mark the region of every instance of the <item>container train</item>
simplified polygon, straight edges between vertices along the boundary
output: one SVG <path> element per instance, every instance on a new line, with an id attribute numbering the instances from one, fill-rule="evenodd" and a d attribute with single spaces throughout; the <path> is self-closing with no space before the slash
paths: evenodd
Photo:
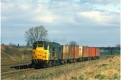
<path id="1" fill-rule="evenodd" d="M 40 67 L 56 66 L 57 65 L 69 63 L 82 61 L 87 60 L 99 59 L 100 55 L 100 49 L 95 47 L 81 46 L 75 46 L 61 45 L 57 43 L 53 42 L 40 41 L 36 41 L 33 45 L 32 54 L 32 66 L 40 68 L 38 67 Z"/>

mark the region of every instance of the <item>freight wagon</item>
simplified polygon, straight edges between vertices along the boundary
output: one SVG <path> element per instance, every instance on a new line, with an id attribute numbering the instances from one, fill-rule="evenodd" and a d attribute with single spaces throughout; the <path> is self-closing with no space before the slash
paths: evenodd
<path id="1" fill-rule="evenodd" d="M 100 51 L 99 49 L 95 47 L 81 46 L 75 46 L 61 45 L 57 43 L 53 42 L 38 41 L 33 44 L 32 57 L 32 66 L 37 67 L 42 67 L 55 66 L 57 65 L 69 63 L 82 61 L 87 60 L 98 59 L 100 55 Z"/>

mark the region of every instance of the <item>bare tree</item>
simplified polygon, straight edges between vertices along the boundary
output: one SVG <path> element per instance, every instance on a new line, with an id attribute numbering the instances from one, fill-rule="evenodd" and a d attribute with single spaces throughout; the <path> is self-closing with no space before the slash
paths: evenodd
<path id="1" fill-rule="evenodd" d="M 76 41 L 70 41 L 69 44 L 70 46 L 74 46 L 77 45 Z"/>
<path id="2" fill-rule="evenodd" d="M 35 41 L 46 41 L 47 39 L 48 32 L 45 28 L 44 26 L 36 26 L 38 27 L 33 27 L 29 29 L 29 30 L 25 32 L 26 42 L 27 42 L 27 46 L 31 46 Z"/>

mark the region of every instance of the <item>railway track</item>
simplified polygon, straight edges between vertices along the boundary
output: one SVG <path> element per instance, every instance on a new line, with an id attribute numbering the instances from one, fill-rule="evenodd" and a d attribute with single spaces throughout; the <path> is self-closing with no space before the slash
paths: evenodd
<path id="1" fill-rule="evenodd" d="M 33 68 L 29 69 L 24 69 L 11 71 L 6 72 L 2 72 L 1 75 L 1 79 L 4 79 L 10 77 L 14 77 L 25 72 L 28 72 L 34 70 Z"/>
<path id="2" fill-rule="evenodd" d="M 18 69 L 23 68 L 24 68 L 29 65 L 26 64 L 30 64 L 30 61 L 10 61 L 12 62 L 8 61 L 6 62 L 2 62 L 1 65 L 1 72 L 6 72 L 16 70 L 18 67 Z"/>
<path id="3" fill-rule="evenodd" d="M 19 64 L 23 64 L 30 63 L 32 62 L 30 60 L 24 61 L 26 60 L 22 61 L 3 61 L 1 62 L 1 66 L 6 66 L 13 65 L 17 64 L 15 65 Z"/>
<path id="4" fill-rule="evenodd" d="M 30 65 L 31 61 L 29 60 L 30 61 L 26 60 L 28 61 L 2 61 L 1 64 L 1 79 L 3 79 L 9 77 L 16 76 L 17 74 L 21 74 L 21 73 L 26 71 L 30 71 L 33 69 L 29 67 L 31 66 Z"/>

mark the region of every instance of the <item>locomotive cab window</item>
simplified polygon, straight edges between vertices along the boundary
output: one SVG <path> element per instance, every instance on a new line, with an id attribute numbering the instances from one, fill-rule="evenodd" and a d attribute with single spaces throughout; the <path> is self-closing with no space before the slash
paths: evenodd
<path id="1" fill-rule="evenodd" d="M 42 44 L 38 44 L 38 47 L 43 47 L 43 45 Z"/>

